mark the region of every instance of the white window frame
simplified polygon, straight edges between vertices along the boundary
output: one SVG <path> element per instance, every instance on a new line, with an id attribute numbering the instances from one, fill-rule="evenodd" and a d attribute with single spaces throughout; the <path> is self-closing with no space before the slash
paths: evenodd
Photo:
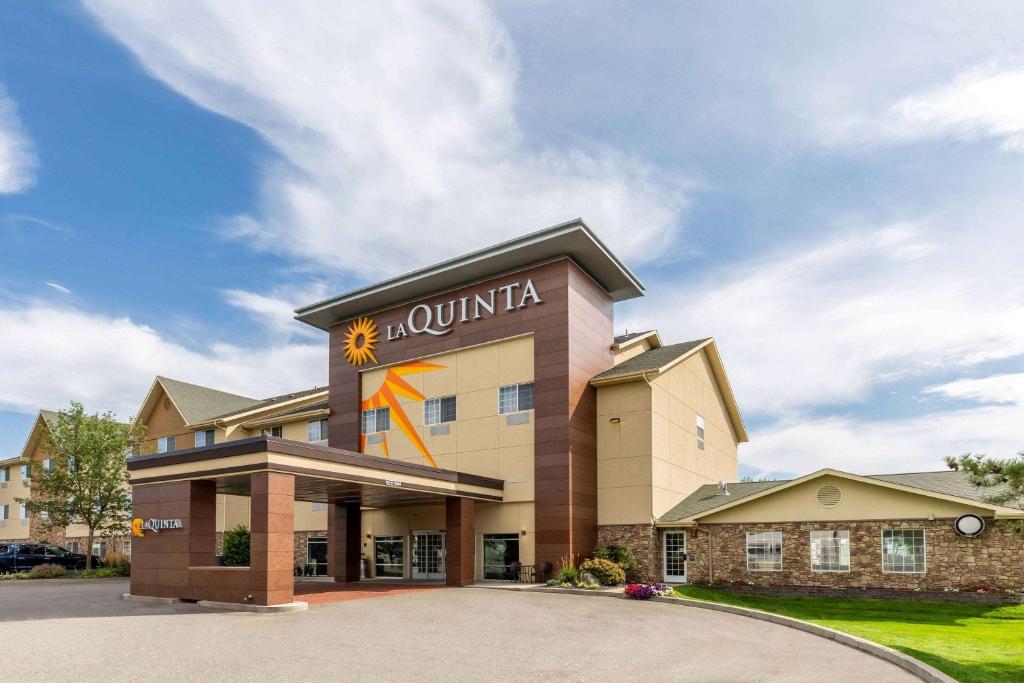
<path id="1" fill-rule="evenodd" d="M 375 434 L 390 431 L 390 407 L 385 406 L 380 408 L 373 408 L 361 411 L 361 426 L 363 435 Z M 380 415 L 387 415 L 387 427 L 384 429 L 379 429 Z"/>
<path id="2" fill-rule="evenodd" d="M 809 531 L 809 541 L 810 567 L 813 572 L 826 573 L 850 573 L 852 562 L 849 530 L 835 529 L 818 529 Z M 845 569 L 841 568 L 823 568 L 815 566 L 815 544 L 821 542 L 823 538 L 827 541 L 839 541 L 839 547 L 840 567 L 844 558 L 843 541 L 845 541 Z M 837 538 L 823 537 L 824 534 L 838 534 L 842 534 Z M 819 557 L 823 556 L 819 549 Z"/>
<path id="3" fill-rule="evenodd" d="M 199 448 L 200 447 L 213 446 L 216 442 L 216 429 L 208 429 L 206 430 L 199 430 L 195 432 L 195 447 Z M 199 442 L 201 438 L 202 443 Z"/>
<path id="4" fill-rule="evenodd" d="M 21 477 L 23 481 L 30 480 L 31 476 L 31 470 L 29 464 L 21 464 Z"/>
<path id="5" fill-rule="evenodd" d="M 310 443 L 314 443 L 327 440 L 327 418 L 320 418 L 307 421 L 307 439 Z"/>
<path id="6" fill-rule="evenodd" d="M 132 549 L 132 540 L 122 540 L 121 547 L 123 555 L 124 554 L 130 558 Z"/>
<path id="7" fill-rule="evenodd" d="M 0 521 L 7 521 L 9 518 L 9 504 L 2 504 L 0 507 Z"/>
<path id="8" fill-rule="evenodd" d="M 91 554 L 103 560 L 109 551 L 109 548 L 105 540 L 94 540 Z"/>
<path id="9" fill-rule="evenodd" d="M 782 531 L 769 530 L 769 531 L 746 532 L 745 541 L 746 569 L 750 572 L 774 572 L 783 571 L 784 567 L 784 535 Z M 769 569 L 751 567 L 751 537 L 768 535 L 772 536 L 771 542 L 774 546 L 774 536 L 778 536 L 779 557 L 778 558 L 777 567 L 767 568 Z"/>
<path id="10" fill-rule="evenodd" d="M 9 465 L 4 467 L 0 468 L 0 483 L 6 483 L 10 482 L 10 469 Z"/>
<path id="11" fill-rule="evenodd" d="M 164 437 L 159 437 L 157 441 L 157 453 L 165 453 L 174 452 L 176 449 L 176 436 L 166 436 Z"/>
<path id="12" fill-rule="evenodd" d="M 703 450 L 705 449 L 705 421 L 702 415 L 697 414 L 695 422 L 696 428 L 697 445 L 698 449 Z"/>
<path id="13" fill-rule="evenodd" d="M 500 386 L 498 394 L 498 411 L 499 415 L 511 414 L 533 410 L 535 403 L 535 398 L 534 381 Z M 523 389 L 529 386 L 529 407 L 523 407 Z M 503 392 L 514 390 L 514 403 L 502 399 Z"/>
<path id="14" fill-rule="evenodd" d="M 927 531 L 923 528 L 918 527 L 916 528 L 908 528 L 882 529 L 880 533 L 880 540 L 881 544 L 880 548 L 882 572 L 886 574 L 927 574 Z M 886 569 L 885 536 L 887 532 L 920 532 L 922 544 L 922 569 L 909 571 L 896 569 Z"/>
<path id="15" fill-rule="evenodd" d="M 425 426 L 455 422 L 457 419 L 457 401 L 455 395 L 440 396 L 424 400 L 424 415 L 423 422 Z M 445 419 L 445 402 L 450 400 L 453 406 L 452 415 L 450 419 Z"/>
<path id="16" fill-rule="evenodd" d="M 66 543 L 68 552 L 75 554 L 78 554 L 79 550 L 79 545 L 78 541 L 69 541 Z"/>
<path id="17" fill-rule="evenodd" d="M 42 460 L 42 466 L 44 470 L 49 471 L 53 470 L 53 458 L 46 458 Z"/>
<path id="18" fill-rule="evenodd" d="M 24 520 L 29 519 L 30 516 L 27 510 L 27 503 L 19 503 L 19 511 L 20 519 Z"/>

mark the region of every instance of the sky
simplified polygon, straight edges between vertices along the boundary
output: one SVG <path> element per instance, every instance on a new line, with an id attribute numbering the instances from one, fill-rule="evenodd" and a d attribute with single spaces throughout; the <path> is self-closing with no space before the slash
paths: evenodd
<path id="1" fill-rule="evenodd" d="M 9 2 L 0 25 L 0 457 L 19 454 L 36 410 L 81 401 L 90 409 L 133 415 L 157 373 L 258 398 L 327 383 L 326 334 L 292 321 L 294 307 L 580 216 L 646 283 L 648 296 L 616 306 L 616 332 L 657 328 L 666 343 L 715 336 L 751 438 L 739 451 L 743 475 L 784 477 L 830 466 L 862 474 L 943 469 L 943 457 L 971 451 L 1007 458 L 1024 449 L 1024 53 L 1021 3 L 653 2 L 253 2 L 249 0 Z"/>

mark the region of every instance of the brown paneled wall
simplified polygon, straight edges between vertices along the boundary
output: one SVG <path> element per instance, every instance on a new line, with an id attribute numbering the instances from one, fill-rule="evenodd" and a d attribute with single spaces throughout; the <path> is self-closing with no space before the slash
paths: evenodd
<path id="1" fill-rule="evenodd" d="M 569 259 L 562 259 L 369 315 L 378 325 L 382 337 L 374 352 L 381 366 L 529 333 L 534 334 L 535 424 L 535 501 L 537 562 L 549 562 L 556 567 L 561 556 L 583 556 L 592 550 L 596 537 L 596 397 L 588 379 L 612 366 L 613 303 L 609 295 Z M 419 304 L 435 305 L 464 296 L 472 297 L 511 282 L 524 282 L 531 278 L 543 302 L 507 312 L 500 304 L 494 315 L 466 323 L 455 323 L 450 333 L 440 336 L 421 334 L 386 342 L 386 324 L 404 321 L 412 307 Z M 329 357 L 330 373 L 330 446 L 358 451 L 360 423 L 360 392 L 359 369 L 345 360 L 342 348 L 349 320 L 331 328 Z"/>
<path id="2" fill-rule="evenodd" d="M 293 599 L 292 561 L 294 477 L 289 474 L 263 472 L 252 474 L 251 555 L 250 567 L 215 567 L 216 539 L 215 519 L 216 490 L 214 481 L 192 481 L 133 486 L 134 517 L 145 519 L 181 519 L 183 528 L 147 531 L 143 537 L 133 539 L 131 593 L 137 595 L 268 605 L 290 603 Z"/>

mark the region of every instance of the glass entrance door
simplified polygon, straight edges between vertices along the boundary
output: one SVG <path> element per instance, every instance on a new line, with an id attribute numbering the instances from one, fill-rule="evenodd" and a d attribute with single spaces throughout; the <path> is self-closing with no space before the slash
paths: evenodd
<path id="1" fill-rule="evenodd" d="M 307 561 L 304 570 L 304 574 L 308 576 L 327 576 L 327 539 L 324 537 L 311 537 L 307 539 Z"/>
<path id="2" fill-rule="evenodd" d="M 445 537 L 443 532 L 433 531 L 413 531 L 412 565 L 412 579 L 443 579 L 445 575 Z"/>
<path id="3" fill-rule="evenodd" d="M 664 552 L 664 577 L 667 582 L 686 583 L 686 538 L 685 531 L 666 531 L 663 538 Z"/>

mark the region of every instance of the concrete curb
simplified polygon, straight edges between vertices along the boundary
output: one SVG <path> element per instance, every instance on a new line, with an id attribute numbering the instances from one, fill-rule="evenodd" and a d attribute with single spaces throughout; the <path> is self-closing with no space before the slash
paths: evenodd
<path id="1" fill-rule="evenodd" d="M 866 653 L 891 663 L 928 683 L 957 683 L 956 679 L 921 661 L 888 647 L 833 629 L 808 622 L 763 611 L 730 605 L 666 596 L 655 596 L 652 601 L 718 611 L 761 620 L 809 633 Z M 550 587 L 538 587 L 531 592 L 564 593 L 568 594 L 628 598 L 623 592 L 581 590 Z"/>
<path id="2" fill-rule="evenodd" d="M 301 601 L 296 601 L 284 604 L 267 606 L 244 603 L 235 603 L 205 600 L 201 600 L 194 603 L 199 607 L 218 610 L 233 611 L 267 614 L 284 613 L 304 611 L 308 610 L 308 603 Z M 121 600 L 153 604 L 178 604 L 184 602 L 178 598 L 173 598 L 137 595 L 126 593 L 121 596 Z"/>
<path id="3" fill-rule="evenodd" d="M 173 598 L 139 595 L 135 595 L 128 593 L 124 593 L 121 597 L 122 600 L 142 603 L 157 604 L 174 604 L 182 602 L 179 598 Z"/>
<path id="4" fill-rule="evenodd" d="M 274 605 L 259 605 L 244 603 L 236 603 L 202 600 L 195 603 L 200 607 L 212 609 L 267 614 L 287 613 L 305 611 L 308 609 L 308 603 L 301 601 L 296 601 L 289 603 Z"/>

